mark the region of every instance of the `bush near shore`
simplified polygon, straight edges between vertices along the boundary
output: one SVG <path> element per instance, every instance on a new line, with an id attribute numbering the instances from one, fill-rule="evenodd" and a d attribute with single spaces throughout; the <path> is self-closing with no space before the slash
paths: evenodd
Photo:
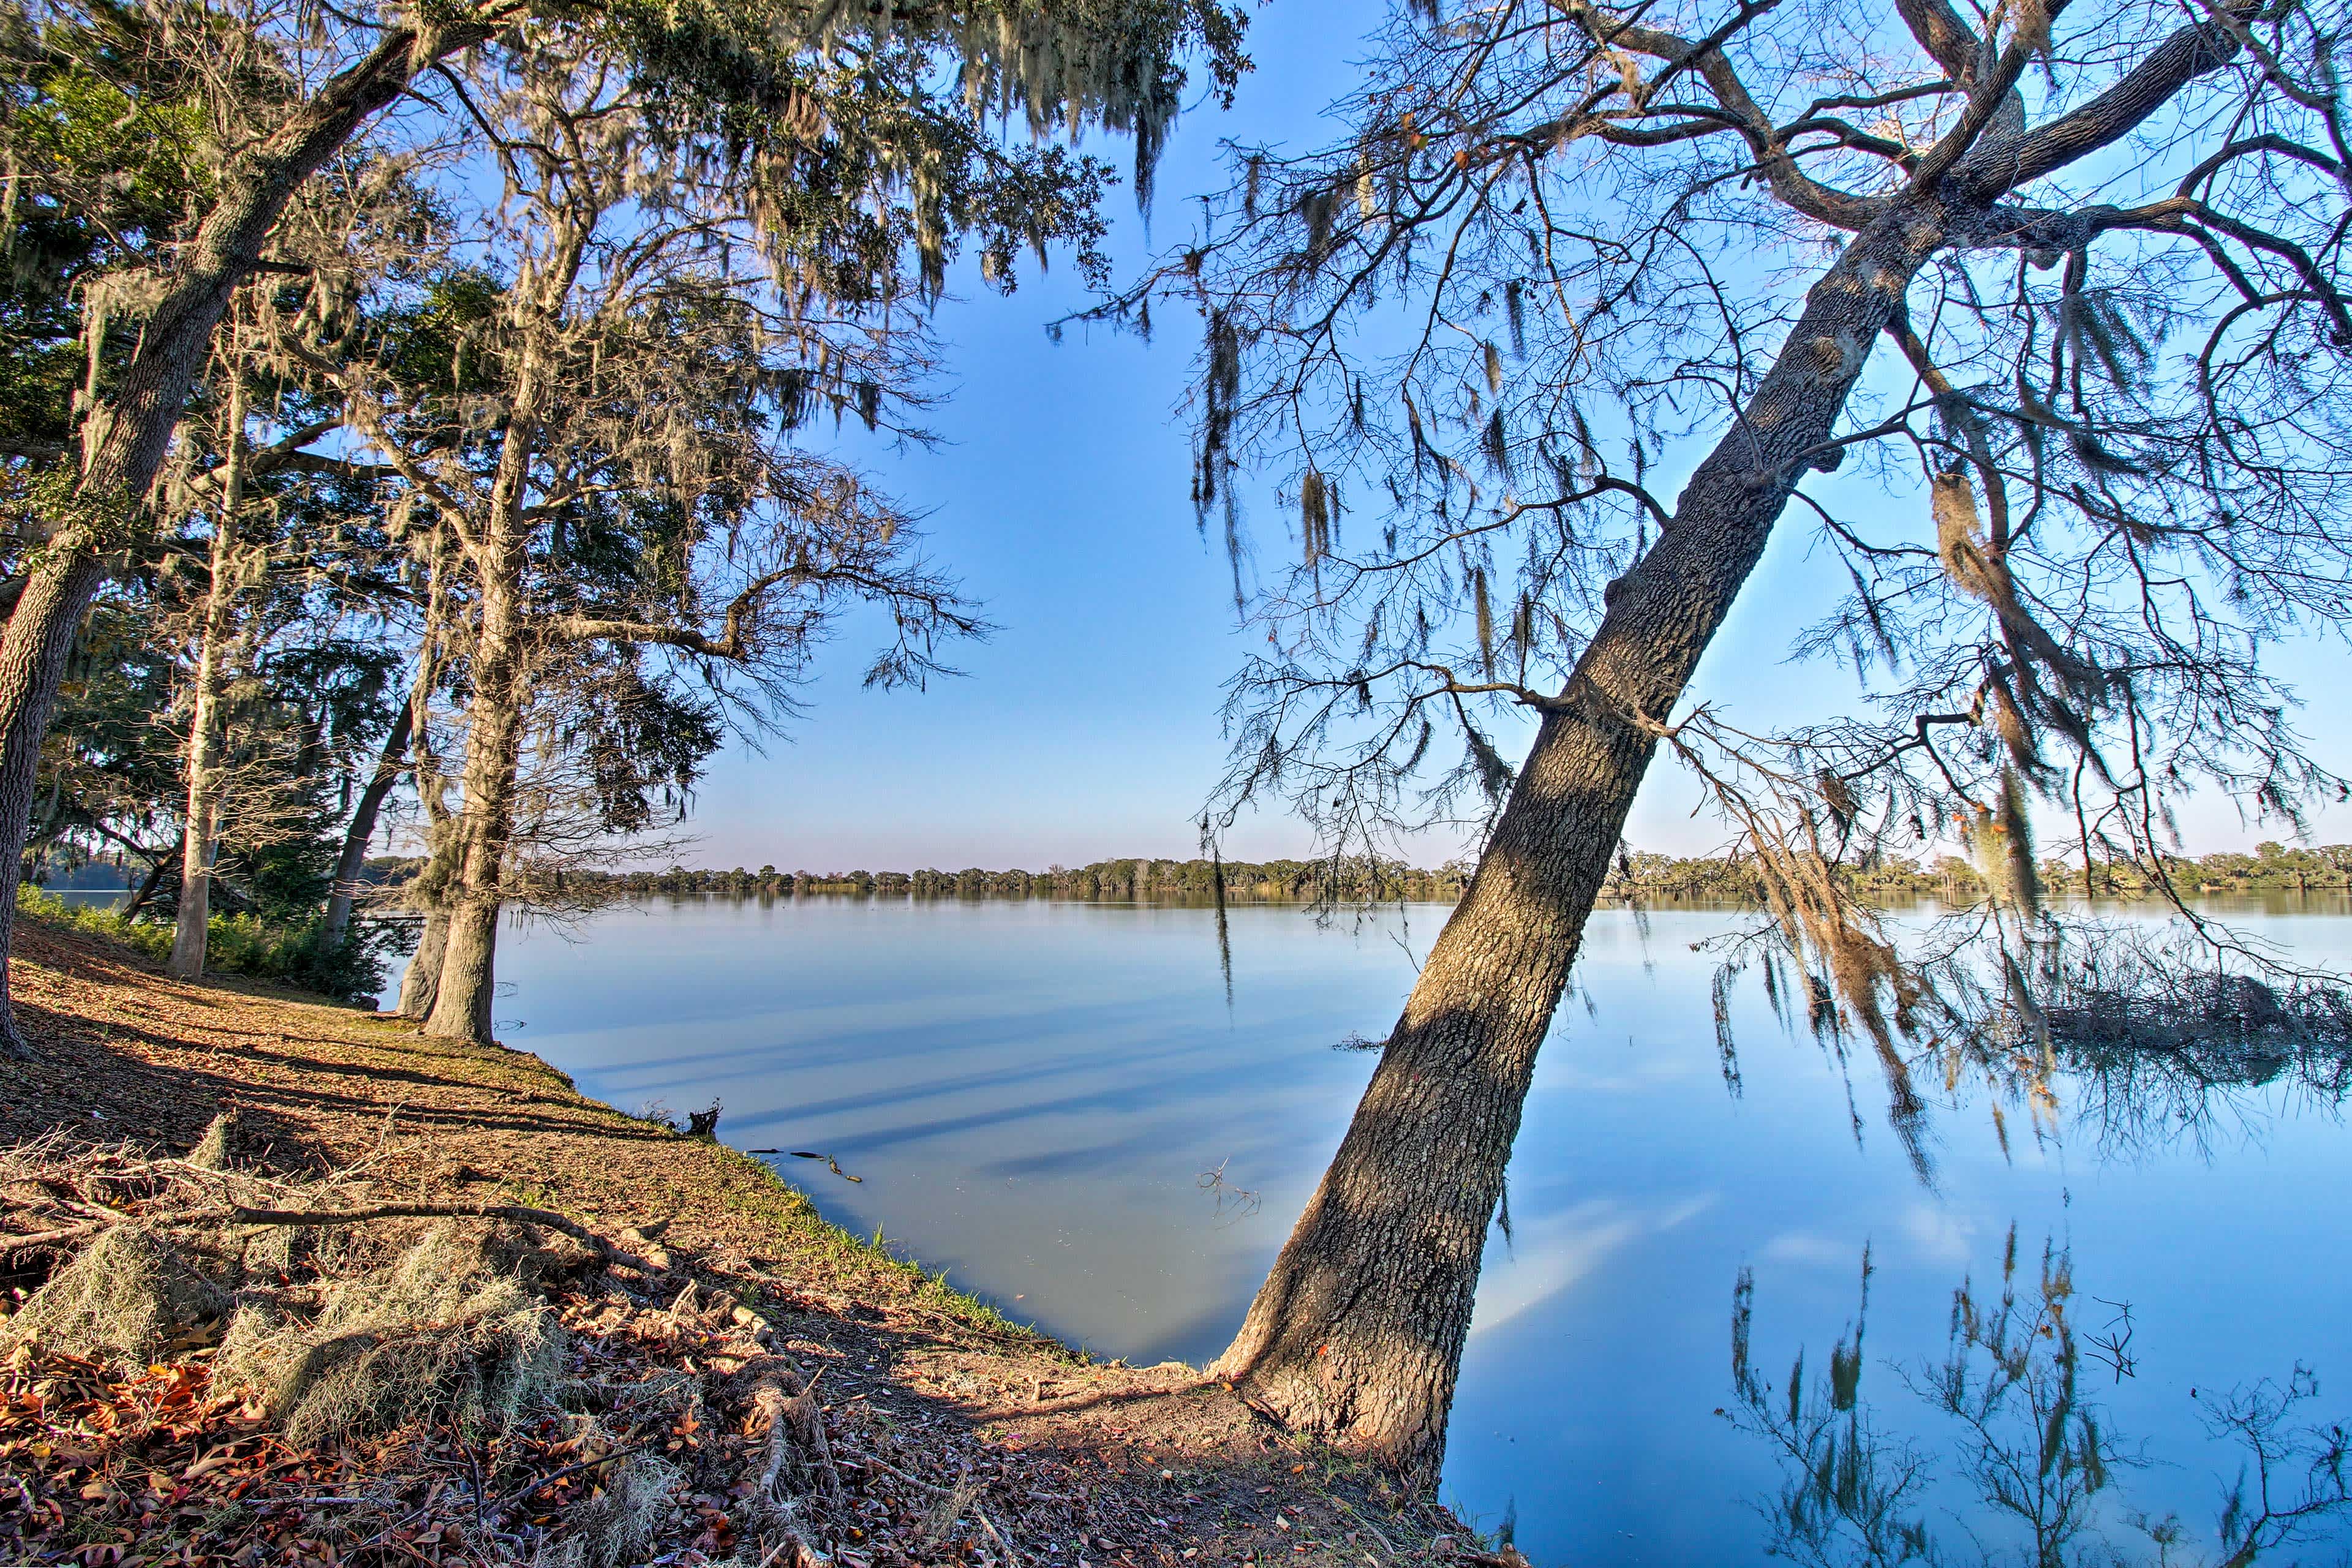
<path id="1" fill-rule="evenodd" d="M 357 923 L 340 940 L 330 939 L 323 918 L 313 917 L 287 921 L 268 921 L 251 913 L 221 913 L 209 917 L 206 971 L 275 981 L 340 1001 L 372 1004 L 383 984 L 387 934 Z M 117 942 L 160 964 L 170 956 L 174 928 L 163 921 L 125 916 L 93 905 L 72 902 L 28 884 L 18 884 L 17 913 L 55 929 Z"/>

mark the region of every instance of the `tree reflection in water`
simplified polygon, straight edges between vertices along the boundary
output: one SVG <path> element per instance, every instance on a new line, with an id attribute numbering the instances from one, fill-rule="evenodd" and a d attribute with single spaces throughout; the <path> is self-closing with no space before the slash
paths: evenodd
<path id="1" fill-rule="evenodd" d="M 1751 1360 L 1753 1276 L 1743 1268 L 1735 1289 L 1731 1327 L 1733 1425 L 1771 1447 L 1784 1477 L 1778 1492 L 1759 1500 L 1772 1554 L 1823 1568 L 1923 1563 L 2243 1568 L 2283 1548 L 2335 1540 L 2352 1519 L 2352 1431 L 2310 1419 L 2318 1387 L 2310 1368 L 2200 1399 L 2207 1433 L 2235 1447 L 2240 1466 L 2210 1532 L 2132 1509 L 2121 1474 L 2157 1461 L 2111 1429 L 2095 1395 L 2102 1369 L 2118 1382 L 2133 1373 L 2127 1308 L 2080 1299 L 2066 1250 L 2045 1244 L 2038 1269 L 2021 1279 L 2015 1231 L 2011 1231 L 1997 1301 L 1981 1301 L 1969 1281 L 1955 1292 L 1948 1348 L 1943 1361 L 1887 1368 L 1934 1425 L 1933 1436 L 1901 1431 L 1862 1394 L 1871 1261 L 1864 1249 L 1858 1312 L 1831 1352 L 1826 1374 L 1809 1369 L 1801 1349 L 1780 1387 L 1759 1376 Z M 1934 1495 L 1955 1484 L 1975 1495 L 1964 1516 Z M 2076 1320 L 2095 1311 L 2108 1318 L 2102 1331 L 2086 1333 Z"/>
<path id="2" fill-rule="evenodd" d="M 2336 975 L 2256 973 L 2211 963 L 2210 949 L 2153 940 L 2144 931 L 2074 932 L 2052 984 L 2047 1023 L 2071 1096 L 2070 1119 L 2106 1152 L 2132 1155 L 2187 1142 L 2206 1154 L 2214 1137 L 2231 1129 L 2250 1132 L 2265 1110 L 2340 1110 L 2352 1089 L 2352 1005 Z M 2273 1090 L 2284 1097 L 2256 1100 L 2254 1090 Z"/>
<path id="3" fill-rule="evenodd" d="M 1724 1083 L 1736 1098 L 1743 1089 L 1731 1018 L 1730 992 L 1752 964 L 1781 1027 L 1794 1033 L 1801 1020 L 1847 1080 L 1848 1109 L 1857 1142 L 1864 1131 L 1851 1077 L 1851 1043 L 1858 1034 L 1869 1041 L 1885 1083 L 1888 1120 L 1923 1186 L 1936 1186 L 1930 1094 L 1919 1086 L 1941 1079 L 1947 1109 L 1958 1109 L 1969 1086 L 1979 1086 L 2003 1152 L 2010 1148 L 2010 1111 L 2024 1109 L 2036 1139 L 2057 1137 L 2063 1121 L 2105 1154 L 2131 1157 L 2186 1142 L 2209 1154 L 2213 1139 L 2289 1109 L 2338 1113 L 2352 1095 L 2352 997 L 2337 974 L 2295 968 L 2247 939 L 2204 922 L 2194 928 L 2106 925 L 2044 913 L 1989 967 L 1968 936 L 1984 913 L 1973 910 L 1936 921 L 1935 954 L 1919 970 L 1922 985 L 1887 1026 L 1860 1027 L 1829 980 L 1804 968 L 1797 947 L 1769 923 L 1699 944 L 1727 954 L 1713 978 L 1713 1013 Z"/>

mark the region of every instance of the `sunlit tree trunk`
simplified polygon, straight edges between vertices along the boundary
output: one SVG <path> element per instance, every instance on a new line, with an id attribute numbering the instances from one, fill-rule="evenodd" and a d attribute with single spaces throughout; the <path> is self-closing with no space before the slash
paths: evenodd
<path id="1" fill-rule="evenodd" d="M 242 500 L 245 392 L 240 377 L 231 388 L 222 500 L 212 540 L 207 586 L 201 624 L 186 764 L 187 786 L 182 873 L 173 945 L 167 963 L 167 973 L 183 979 L 200 979 L 205 963 L 213 870 L 217 854 L 226 732 L 226 666 L 234 636 L 238 584 L 236 523 Z"/>
<path id="2" fill-rule="evenodd" d="M 221 669 L 227 634 L 226 594 L 215 588 L 205 619 L 196 675 L 187 760 L 186 826 L 174 939 L 166 971 L 178 978 L 200 978 L 206 958 L 212 871 L 217 852 L 224 732 L 224 680 Z M 220 565 L 221 550 L 214 552 L 215 568 Z"/>
<path id="3" fill-rule="evenodd" d="M 494 985 L 494 953 L 504 885 L 504 863 L 511 838 L 522 726 L 521 624 L 511 584 L 485 585 L 482 621 L 473 668 L 475 692 L 469 710 L 461 810 L 455 820 L 460 842 L 448 910 L 446 942 L 435 1002 L 426 1022 L 426 1034 L 486 1042 L 492 1037 L 490 1009 Z"/>
<path id="4" fill-rule="evenodd" d="M 524 515 L 524 499 L 540 430 L 536 414 L 548 384 L 535 334 L 518 365 L 499 465 L 479 537 L 466 542 L 474 565 L 478 605 L 471 658 L 462 807 L 454 823 L 458 837 L 448 910 L 446 945 L 434 1003 L 425 1023 L 426 1035 L 490 1042 L 496 938 L 512 831 L 527 691 L 524 593 L 530 563 L 530 525 Z M 549 300 L 562 300 L 578 268 L 581 247 L 575 242 L 567 252 L 569 261 L 539 282 Z"/>
<path id="5" fill-rule="evenodd" d="M 422 1022 L 430 1016 L 438 994 L 439 980 L 446 947 L 449 921 L 447 909 L 436 905 L 427 907 L 415 952 L 404 976 L 396 1008 L 401 1016 Z"/>
<path id="6" fill-rule="evenodd" d="M 1541 726 L 1470 886 L 1434 944 L 1338 1152 L 1232 1343 L 1213 1370 L 1279 1420 L 1433 1485 L 1486 1245 L 1535 1064 L 1664 721 L 1756 563 L 1810 453 L 1827 440 L 1873 345 L 1938 236 L 1931 215 L 1906 208 L 1863 231 L 1812 290 L 1774 366 L 1679 497 L 1673 523 L 1635 568 L 1610 588 L 1607 614 Z"/>

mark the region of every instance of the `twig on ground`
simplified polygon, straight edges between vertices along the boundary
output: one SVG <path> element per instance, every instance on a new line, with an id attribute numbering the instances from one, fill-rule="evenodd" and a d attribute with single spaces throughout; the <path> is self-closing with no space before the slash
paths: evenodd
<path id="1" fill-rule="evenodd" d="M 649 1445 L 641 1443 L 626 1447 L 597 1458 L 574 1463 L 535 1479 L 500 1499 L 492 1507 L 491 1511 L 495 1516 L 525 1500 L 538 1491 L 572 1475 L 599 1467 L 646 1448 Z"/>
<path id="2" fill-rule="evenodd" d="M 971 1506 L 975 1516 L 1003 1553 L 1009 1568 L 1020 1568 L 1020 1559 L 1005 1535 L 996 1526 L 975 1500 Z"/>
<path id="3" fill-rule="evenodd" d="M 926 1481 L 907 1473 L 873 1456 L 861 1453 L 849 1457 L 847 1462 L 861 1466 L 870 1466 L 919 1489 L 940 1495 L 950 1495 L 952 1489 Z"/>

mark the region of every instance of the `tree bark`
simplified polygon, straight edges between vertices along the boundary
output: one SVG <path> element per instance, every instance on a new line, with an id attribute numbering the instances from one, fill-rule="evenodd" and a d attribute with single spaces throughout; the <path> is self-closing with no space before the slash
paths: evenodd
<path id="1" fill-rule="evenodd" d="M 240 564 L 237 556 L 236 523 L 242 500 L 245 392 L 240 368 L 232 363 L 222 501 L 212 541 L 187 755 L 187 799 L 182 874 L 173 944 L 166 972 L 181 979 L 200 980 L 206 958 L 213 867 L 217 854 L 225 729 L 226 665 L 233 635 Z"/>
<path id="2" fill-rule="evenodd" d="M 51 552 L 31 574 L 0 644 L 0 1051 L 21 1060 L 35 1055 L 15 1017 L 10 1002 L 8 963 L 13 948 L 13 924 L 37 784 L 40 749 L 79 621 L 105 576 L 98 557 L 70 547 Z"/>
<path id="3" fill-rule="evenodd" d="M 226 626 L 215 624 L 223 618 L 208 612 L 200 653 L 188 753 L 186 825 L 183 839 L 183 863 L 173 945 L 166 964 L 169 974 L 189 980 L 201 978 L 207 952 L 212 868 L 217 851 L 222 741 L 221 685 L 218 668 Z"/>
<path id="4" fill-rule="evenodd" d="M 133 918 L 156 893 L 172 864 L 182 859 L 184 851 L 185 831 L 184 826 L 181 844 L 155 859 L 145 878 L 119 913 L 126 920 Z"/>
<path id="5" fill-rule="evenodd" d="M 530 527 L 522 512 L 538 434 L 538 400 L 546 387 L 535 346 L 527 349 L 515 381 L 509 419 L 481 536 L 468 550 L 476 567 L 479 607 L 471 662 L 473 693 L 468 707 L 462 805 L 453 825 L 458 833 L 445 954 L 436 998 L 425 1026 L 427 1036 L 491 1042 L 495 943 L 504 889 L 505 862 L 512 834 L 527 689 L 524 592 L 530 563 Z M 571 275 L 562 272 L 554 285 L 558 300 Z"/>
<path id="6" fill-rule="evenodd" d="M 461 843 L 447 914 L 446 943 L 436 994 L 425 1026 L 426 1035 L 489 1043 L 493 1037 L 491 1015 L 496 938 L 502 900 L 504 862 L 511 837 L 521 733 L 520 626 L 511 594 L 486 592 L 482 634 L 475 661 L 476 689 L 469 710 L 462 806 L 456 822 Z"/>
<path id="7" fill-rule="evenodd" d="M 108 406 L 89 416 L 83 426 L 81 473 L 68 517 L 57 521 L 39 563 L 27 574 L 0 643 L 0 1048 L 17 1058 L 31 1054 L 11 1012 L 6 958 L 13 937 L 14 900 L 28 832 L 37 758 L 76 627 L 108 574 L 107 553 L 120 545 L 148 496 L 233 289 L 251 270 L 292 193 L 372 116 L 399 97 L 414 76 L 439 58 L 481 41 L 488 29 L 468 25 L 440 29 L 391 28 L 367 57 L 329 80 L 286 124 L 222 172 L 219 199 L 173 259 L 173 283 L 152 314 Z"/>
<path id="8" fill-rule="evenodd" d="M 1534 1066 L 1663 723 L 1760 555 L 1812 451 L 1829 439 L 1855 379 L 1920 264 L 1941 239 L 1936 213 L 1922 206 L 1894 209 L 1854 237 L 1811 293 L 1775 363 L 1678 498 L 1672 527 L 1608 594 L 1605 616 L 1559 700 L 1550 705 L 1471 883 L 1433 947 L 1338 1152 L 1215 1373 L 1280 1421 L 1400 1471 L 1413 1485 L 1433 1488 L 1486 1244 Z"/>
<path id="9" fill-rule="evenodd" d="M 481 618 L 473 662 L 474 691 L 469 707 L 461 807 L 453 825 L 460 837 L 447 914 L 446 947 L 434 1002 L 425 1025 L 426 1035 L 489 1043 L 493 1037 L 491 1017 L 496 937 L 504 889 L 504 864 L 512 835 L 525 700 L 522 611 L 520 602 L 526 542 L 518 525 L 498 542 L 483 582 Z"/>
<path id="10" fill-rule="evenodd" d="M 421 1022 L 430 1015 L 437 996 L 440 975 L 446 952 L 449 921 L 446 909 L 437 906 L 427 906 L 417 948 L 403 978 L 396 1008 L 401 1016 Z"/>
<path id="11" fill-rule="evenodd" d="M 341 847 L 325 915 L 325 934 L 330 946 L 341 942 L 348 928 L 355 896 L 361 885 L 366 857 L 382 805 L 402 775 L 415 714 L 414 703 L 404 705 L 383 743 L 376 768 L 355 805 Z"/>
<path id="12" fill-rule="evenodd" d="M 499 905 L 495 900 L 461 896 L 448 912 L 445 953 L 435 1001 L 425 1021 L 425 1035 L 484 1044 L 495 1043 L 491 1005 L 495 990 L 495 949 Z"/>

